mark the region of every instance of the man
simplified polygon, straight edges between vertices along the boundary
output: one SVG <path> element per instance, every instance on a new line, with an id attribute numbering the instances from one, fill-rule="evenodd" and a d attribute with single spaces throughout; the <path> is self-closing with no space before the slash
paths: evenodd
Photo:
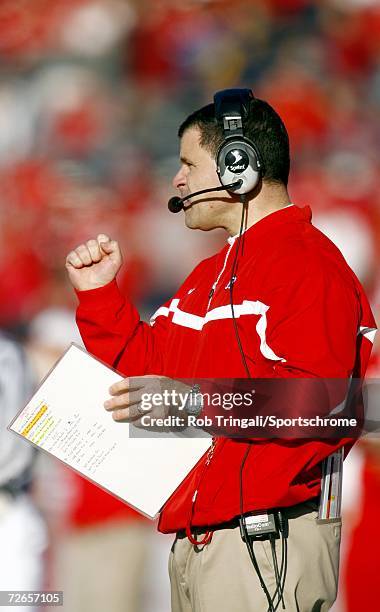
<path id="1" fill-rule="evenodd" d="M 249 90 L 226 90 L 215 95 L 214 102 L 189 116 L 179 128 L 181 166 L 172 183 L 182 197 L 168 203 L 172 212 L 184 208 L 186 225 L 192 229 L 224 228 L 230 236 L 227 247 L 197 266 L 172 299 L 154 314 L 151 326 L 141 322 L 137 311 L 118 291 L 115 278 L 123 260 L 117 243 L 104 234 L 78 247 L 67 256 L 66 268 L 80 300 L 77 319 L 87 349 L 130 377 L 113 386 L 105 406 L 117 421 L 141 419 L 140 402 L 142 394 L 152 389 L 152 378 L 141 376 L 156 375 L 163 386 L 170 386 L 168 378 L 335 378 L 364 377 L 375 323 L 361 286 L 335 246 L 311 224 L 311 210 L 291 205 L 287 189 L 289 166 L 288 134 L 278 114 L 265 102 L 254 98 Z M 196 466 L 162 510 L 159 529 L 164 532 L 178 532 L 169 561 L 174 612 L 250 611 L 275 610 L 283 602 L 288 610 L 329 610 L 336 596 L 339 558 L 340 521 L 315 522 L 321 478 L 321 462 L 346 441 L 245 439 L 216 438 L 206 458 Z M 280 524 L 276 538 L 252 543 L 246 532 L 245 514 L 280 509 L 287 528 Z M 285 538 L 288 548 L 287 569 L 278 568 L 276 557 Z M 187 413 L 207 411 L 207 406 L 188 406 Z M 252 544 L 244 544 L 239 528 L 239 516 L 245 538 Z M 172 383 L 175 388 L 190 388 L 177 381 Z M 188 397 L 193 398 L 197 389 L 191 388 Z"/>

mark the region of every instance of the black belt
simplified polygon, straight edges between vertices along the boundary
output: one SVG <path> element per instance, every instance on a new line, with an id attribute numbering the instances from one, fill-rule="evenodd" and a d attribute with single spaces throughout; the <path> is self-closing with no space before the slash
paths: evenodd
<path id="1" fill-rule="evenodd" d="M 289 519 L 297 518 L 313 511 L 317 511 L 319 507 L 319 497 L 314 497 L 314 498 L 292 506 L 268 509 L 258 511 L 258 513 L 267 513 L 269 514 L 274 512 L 281 511 L 286 518 Z M 240 516 L 236 516 L 232 520 L 214 525 L 197 527 L 192 527 L 191 531 L 193 535 L 199 535 L 204 534 L 208 531 L 215 531 L 225 529 L 233 529 L 239 526 Z M 181 529 L 176 534 L 178 539 L 182 539 L 186 537 L 186 529 Z M 249 513 L 245 513 L 245 516 L 249 516 Z"/>

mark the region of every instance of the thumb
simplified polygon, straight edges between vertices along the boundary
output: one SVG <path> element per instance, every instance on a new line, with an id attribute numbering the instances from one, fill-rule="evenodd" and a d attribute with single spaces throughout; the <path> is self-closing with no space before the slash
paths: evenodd
<path id="1" fill-rule="evenodd" d="M 98 243 L 101 250 L 104 254 L 112 256 L 116 256 L 117 259 L 121 261 L 122 258 L 119 245 L 116 240 L 111 240 L 108 235 L 103 234 L 99 234 L 97 238 Z"/>
<path id="2" fill-rule="evenodd" d="M 101 248 L 105 253 L 110 254 L 115 250 L 115 246 L 113 243 L 115 242 L 108 239 L 107 242 L 100 242 L 99 244 Z"/>

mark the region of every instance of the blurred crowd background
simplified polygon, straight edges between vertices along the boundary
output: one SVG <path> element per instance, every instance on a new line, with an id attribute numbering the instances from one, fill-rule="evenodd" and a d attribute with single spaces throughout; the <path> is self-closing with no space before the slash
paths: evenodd
<path id="1" fill-rule="evenodd" d="M 246 85 L 276 108 L 287 126 L 291 143 L 290 195 L 294 204 L 312 206 L 314 222 L 337 243 L 367 290 L 378 321 L 380 317 L 380 192 L 379 188 L 380 10 L 379 0 L 117 0 L 0 0 L 0 327 L 25 345 L 36 384 L 61 352 L 76 336 L 72 317 L 76 301 L 65 275 L 64 260 L 69 250 L 100 232 L 120 240 L 125 262 L 119 283 L 146 316 L 169 297 L 198 261 L 219 249 L 226 238 L 219 232 L 204 234 L 185 230 L 181 217 L 169 214 L 166 204 L 173 191 L 171 180 L 178 167 L 178 124 L 194 109 L 211 101 L 214 90 Z M 32 492 L 48 523 L 48 537 L 43 548 L 44 587 L 59 588 L 67 579 L 67 612 L 94 610 L 80 590 L 86 581 L 93 587 L 107 576 L 106 567 L 126 531 L 127 551 L 120 545 L 116 564 L 123 563 L 120 581 L 110 588 L 119 592 L 126 612 L 169 611 L 165 556 L 170 543 L 166 537 L 154 535 L 152 526 L 97 489 L 45 458 L 38 463 Z M 380 498 L 380 453 L 375 442 L 358 446 L 347 470 L 345 510 L 346 514 L 341 597 L 334 609 L 338 612 L 355 612 L 364 608 L 363 583 L 371 597 L 371 580 L 376 581 L 376 559 L 363 552 L 371 538 L 365 529 Z M 380 376 L 380 348 L 374 353 L 370 375 Z M 83 578 L 79 572 L 86 565 L 83 549 L 95 561 Z M 128 590 L 136 592 L 127 604 L 122 576 L 129 575 Z M 102 554 L 101 537 L 108 529 L 109 536 Z M 117 602 L 107 607 L 110 612 L 124 609 Z"/>

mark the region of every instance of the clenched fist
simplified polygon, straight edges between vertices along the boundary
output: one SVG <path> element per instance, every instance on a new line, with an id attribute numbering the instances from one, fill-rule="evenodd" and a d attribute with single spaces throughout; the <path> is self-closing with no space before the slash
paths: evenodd
<path id="1" fill-rule="evenodd" d="M 66 262 L 66 268 L 71 282 L 75 289 L 82 291 L 101 287 L 112 281 L 116 276 L 122 264 L 122 255 L 117 241 L 111 240 L 106 234 L 99 234 L 96 239 L 88 240 L 85 244 L 81 244 L 67 255 Z"/>

